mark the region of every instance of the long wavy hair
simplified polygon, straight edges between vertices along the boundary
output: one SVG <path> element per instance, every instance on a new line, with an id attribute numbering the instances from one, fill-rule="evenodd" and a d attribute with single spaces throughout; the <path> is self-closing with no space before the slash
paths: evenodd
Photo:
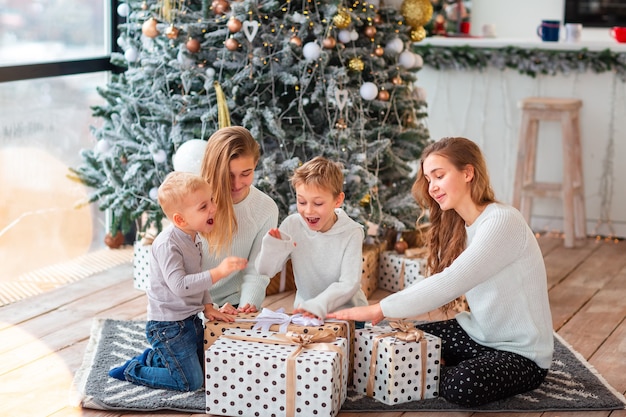
<path id="1" fill-rule="evenodd" d="M 465 222 L 455 210 L 442 210 L 437 202 L 429 195 L 429 184 L 424 175 L 423 164 L 427 157 L 431 155 L 439 155 L 449 160 L 457 170 L 461 171 L 472 165 L 474 171 L 474 176 L 470 183 L 470 193 L 472 201 L 478 206 L 483 206 L 496 201 L 489 177 L 485 159 L 479 147 L 471 140 L 460 137 L 447 137 L 431 144 L 424 149 L 421 156 L 420 165 L 416 180 L 412 188 L 412 193 L 418 204 L 423 208 L 421 218 L 427 214 L 431 225 L 427 233 L 426 241 L 429 250 L 427 261 L 429 275 L 440 272 L 450 265 L 465 250 L 466 240 Z M 455 305 L 457 299 L 441 307 L 442 311 L 446 313 Z"/>
<path id="2" fill-rule="evenodd" d="M 247 129 L 239 126 L 229 126 L 217 130 L 208 140 L 201 166 L 201 176 L 207 180 L 211 185 L 216 206 L 214 228 L 209 234 L 204 236 L 209 242 L 209 250 L 216 253 L 225 253 L 237 231 L 237 220 L 235 215 L 231 192 L 231 185 L 230 162 L 235 159 L 242 157 L 253 157 L 255 166 L 258 162 L 260 157 L 259 145 Z"/>

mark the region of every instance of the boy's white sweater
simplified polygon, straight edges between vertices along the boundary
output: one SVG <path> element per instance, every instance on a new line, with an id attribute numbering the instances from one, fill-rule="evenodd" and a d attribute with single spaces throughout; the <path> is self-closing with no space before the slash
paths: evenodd
<path id="1" fill-rule="evenodd" d="M 337 220 L 330 230 L 323 232 L 312 231 L 299 214 L 292 214 L 285 219 L 280 226 L 281 239 L 277 239 L 267 234 L 263 239 L 262 249 L 256 263 L 257 270 L 261 273 L 272 276 L 282 269 L 287 260 L 291 258 L 295 282 L 297 290 L 294 302 L 294 308 L 301 308 L 324 319 L 327 313 L 344 308 L 367 305 L 367 300 L 360 286 L 362 271 L 362 249 L 364 237 L 363 227 L 352 219 L 341 209 L 335 209 Z"/>

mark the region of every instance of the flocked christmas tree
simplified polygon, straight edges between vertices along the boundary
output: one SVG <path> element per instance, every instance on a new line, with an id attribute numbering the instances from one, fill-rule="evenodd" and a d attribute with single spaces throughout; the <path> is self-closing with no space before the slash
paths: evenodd
<path id="1" fill-rule="evenodd" d="M 423 121 L 426 116 L 422 89 L 416 86 L 416 73 L 422 65 L 421 57 L 410 51 L 410 44 L 426 36 L 422 26 L 432 17 L 430 0 L 404 0 L 402 7 L 385 5 L 381 2 L 292 0 L 231 1 L 225 0 L 131 0 L 118 6 L 117 13 L 123 17 L 118 42 L 124 53 L 113 53 L 112 62 L 124 70 L 98 91 L 107 104 L 94 107 L 94 115 L 103 119 L 102 127 L 91 129 L 97 143 L 93 149 L 83 151 L 84 164 L 72 170 L 78 179 L 93 189 L 90 200 L 111 213 L 109 230 L 128 232 L 139 219 L 143 219 L 140 228 L 160 224 L 163 215 L 156 201 L 156 190 L 167 173 L 175 168 L 173 160 L 191 143 L 203 143 L 218 127 L 227 105 L 230 124 L 247 127 L 260 144 L 262 153 L 254 184 L 278 202 L 281 220 L 291 211 L 296 198 L 287 181 L 297 165 L 320 154 L 345 164 L 345 211 L 356 220 L 398 229 L 413 228 L 419 212 L 410 194 L 415 162 L 430 137 Z M 202 149 L 187 148 L 199 162 Z M 221 87 L 226 102 L 217 99 Z"/>

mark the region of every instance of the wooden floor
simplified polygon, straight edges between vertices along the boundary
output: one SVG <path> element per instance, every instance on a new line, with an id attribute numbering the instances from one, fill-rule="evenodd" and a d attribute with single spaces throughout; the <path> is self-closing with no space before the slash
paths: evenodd
<path id="1" fill-rule="evenodd" d="M 75 407 L 70 404 L 69 394 L 72 378 L 81 363 L 88 339 L 92 318 L 140 319 L 145 317 L 146 301 L 144 293 L 133 288 L 131 264 L 124 264 L 74 283 L 0 308 L 0 416 L 17 417 L 42 416 L 76 416 L 99 417 L 132 416 L 191 416 L 187 413 L 162 412 L 158 413 L 136 413 L 106 412 Z M 591 239 L 582 242 L 574 249 L 563 248 L 561 239 L 542 235 L 539 239 L 547 265 L 554 329 L 577 349 L 619 392 L 626 393 L 626 242 L 598 241 Z M 588 417 L 626 417 L 626 410 L 609 412 L 579 412 L 513 413 L 508 415 L 518 417 Z M 381 413 L 385 417 L 420 417 L 425 415 L 439 417 L 478 416 L 482 414 L 465 412 L 431 413 L 395 413 Z M 272 308 L 284 307 L 290 312 L 293 293 L 283 293 L 266 298 L 265 306 Z M 379 289 L 371 299 L 379 299 L 386 294 Z M 340 413 L 340 417 L 355 417 L 354 413 Z M 483 416 L 504 415 L 486 412 Z"/>

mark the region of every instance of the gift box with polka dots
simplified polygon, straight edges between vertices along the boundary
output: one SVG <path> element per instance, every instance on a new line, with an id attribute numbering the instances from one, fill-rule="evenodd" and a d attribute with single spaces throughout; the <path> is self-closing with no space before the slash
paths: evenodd
<path id="1" fill-rule="evenodd" d="M 328 342 L 308 344 L 300 350 L 300 346 L 289 342 L 286 334 L 238 329 L 228 329 L 205 351 L 205 368 L 206 412 L 215 415 L 252 415 L 262 417 L 324 416 L 335 417 L 346 399 L 348 363 L 348 344 L 346 339 L 340 337 Z M 290 358 L 296 351 L 300 352 L 291 360 Z M 292 369 L 293 381 L 288 380 Z"/>
<path id="2" fill-rule="evenodd" d="M 150 269 L 150 251 L 153 245 L 149 244 L 145 245 L 142 241 L 138 240 L 134 242 L 133 251 L 133 284 L 135 289 L 144 291 L 148 289 Z"/>
<path id="3" fill-rule="evenodd" d="M 380 254 L 378 282 L 378 287 L 392 292 L 396 292 L 401 290 L 420 280 L 424 279 L 426 274 L 426 260 L 423 258 L 411 258 L 393 251 L 385 251 Z"/>
<path id="4" fill-rule="evenodd" d="M 398 333 L 388 326 L 374 326 L 356 331 L 355 349 L 354 388 L 358 393 L 370 396 L 379 401 L 388 405 L 392 405 L 438 397 L 441 348 L 441 338 L 423 332 L 423 338 L 419 341 L 404 341 L 393 335 Z M 375 345 L 376 347 L 375 357 L 371 357 Z"/>

